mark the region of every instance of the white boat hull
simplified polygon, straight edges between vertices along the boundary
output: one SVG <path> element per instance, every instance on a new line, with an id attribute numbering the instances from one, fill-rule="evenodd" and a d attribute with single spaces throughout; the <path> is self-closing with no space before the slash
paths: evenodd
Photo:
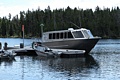
<path id="1" fill-rule="evenodd" d="M 38 56 L 45 57 L 55 57 L 55 55 L 53 53 L 49 52 L 43 52 L 36 50 L 34 51 L 36 52 Z"/>
<path id="2" fill-rule="evenodd" d="M 85 53 L 85 50 L 78 50 L 64 49 L 50 49 L 47 47 L 40 46 L 36 46 L 36 48 L 34 48 L 38 56 L 49 57 L 60 57 L 64 55 L 68 56 L 71 55 L 80 55 Z"/>

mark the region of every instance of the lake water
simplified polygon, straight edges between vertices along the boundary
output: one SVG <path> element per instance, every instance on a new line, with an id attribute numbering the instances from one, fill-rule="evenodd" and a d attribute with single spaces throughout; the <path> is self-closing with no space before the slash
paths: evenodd
<path id="1" fill-rule="evenodd" d="M 14 61 L 0 61 L 0 80 L 120 80 L 120 39 L 103 39 L 98 42 L 98 43 L 90 53 L 90 55 L 85 57 L 75 58 L 55 58 L 57 59 L 49 58 L 43 58 L 35 56 L 16 56 Z M 4 42 L 7 42 L 9 47 L 10 46 L 19 45 L 20 42 L 21 44 L 23 40 L 19 38 L 9 38 L 3 39 L 5 38 L 0 38 L 0 43 L 1 41 L 4 45 Z M 37 39 L 25 39 L 24 41 L 26 46 L 30 45 L 32 42 L 36 40 Z"/>

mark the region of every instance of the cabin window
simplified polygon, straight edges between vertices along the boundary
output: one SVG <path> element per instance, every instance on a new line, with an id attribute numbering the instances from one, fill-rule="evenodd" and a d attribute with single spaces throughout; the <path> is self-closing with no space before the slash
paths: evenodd
<path id="1" fill-rule="evenodd" d="M 59 33 L 56 33 L 56 39 L 59 39 Z"/>
<path id="2" fill-rule="evenodd" d="M 49 34 L 49 39 L 52 39 L 52 34 Z"/>
<path id="3" fill-rule="evenodd" d="M 72 34 L 70 33 L 72 32 L 68 32 L 68 38 L 73 38 Z"/>
<path id="4" fill-rule="evenodd" d="M 84 38 L 84 37 L 81 31 L 74 31 L 73 34 L 75 37 L 76 38 Z"/>
<path id="5" fill-rule="evenodd" d="M 64 34 L 64 38 L 68 38 L 68 33 L 66 31 Z"/>
<path id="6" fill-rule="evenodd" d="M 55 33 L 53 33 L 53 39 L 55 39 Z"/>
<path id="7" fill-rule="evenodd" d="M 88 38 L 90 37 L 87 31 L 85 30 L 83 30 L 83 33 L 87 39 Z"/>
<path id="8" fill-rule="evenodd" d="M 63 39 L 63 33 L 60 33 L 60 39 Z"/>
<path id="9" fill-rule="evenodd" d="M 93 38 L 93 36 L 90 30 L 87 30 L 88 34 L 89 34 L 90 38 Z"/>
<path id="10" fill-rule="evenodd" d="M 64 33 L 60 32 L 62 33 L 50 33 L 49 35 L 49 39 L 62 39 L 69 38 L 73 38 L 73 34 L 72 36 L 71 32 L 62 32 Z"/>

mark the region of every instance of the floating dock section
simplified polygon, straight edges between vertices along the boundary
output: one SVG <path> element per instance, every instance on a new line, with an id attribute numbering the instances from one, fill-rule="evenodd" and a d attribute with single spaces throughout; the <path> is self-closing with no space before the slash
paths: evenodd
<path id="1" fill-rule="evenodd" d="M 30 47 L 18 48 L 14 48 L 14 47 L 10 49 L 8 49 L 9 52 L 16 53 L 16 56 L 26 55 L 29 56 L 37 56 L 36 52 L 35 51 L 35 50 Z"/>
<path id="2" fill-rule="evenodd" d="M 29 56 L 38 56 L 36 52 L 35 53 L 35 49 L 31 48 L 34 46 L 25 46 L 24 48 L 23 44 L 20 44 L 20 47 L 19 45 L 12 47 L 7 47 L 7 43 L 5 43 L 4 48 L 4 50 L 6 50 L 11 53 L 16 53 L 16 56 L 20 56 L 24 55 Z M 72 50 L 66 49 L 68 50 L 64 49 L 50 49 L 56 52 L 60 52 L 63 53 L 59 56 L 62 58 L 63 57 L 79 57 L 83 55 L 84 55 L 85 51 L 83 50 Z"/>

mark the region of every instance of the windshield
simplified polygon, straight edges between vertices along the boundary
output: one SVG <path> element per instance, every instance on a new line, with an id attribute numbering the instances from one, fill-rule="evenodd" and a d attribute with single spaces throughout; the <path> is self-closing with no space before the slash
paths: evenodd
<path id="1" fill-rule="evenodd" d="M 91 32 L 89 31 L 91 30 L 82 30 L 83 33 L 86 38 L 93 38 L 93 36 Z"/>
<path id="2" fill-rule="evenodd" d="M 90 38 L 93 38 L 93 36 L 90 30 L 87 30 L 88 34 L 89 34 Z"/>
<path id="3" fill-rule="evenodd" d="M 74 31 L 73 34 L 75 38 L 84 38 L 84 37 L 81 31 Z"/>

